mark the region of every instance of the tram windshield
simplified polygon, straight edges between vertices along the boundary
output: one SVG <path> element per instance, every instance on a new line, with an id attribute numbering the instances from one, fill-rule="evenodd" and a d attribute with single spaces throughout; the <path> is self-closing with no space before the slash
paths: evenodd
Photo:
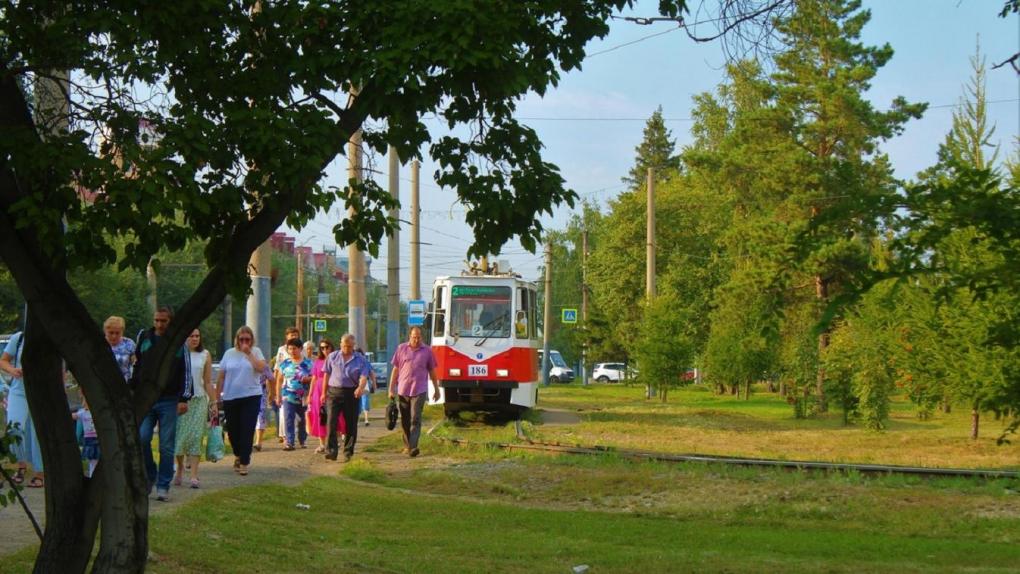
<path id="1" fill-rule="evenodd" d="M 511 326 L 511 302 L 512 291 L 510 287 L 495 286 L 459 285 L 453 287 L 451 291 L 450 331 L 452 335 L 463 338 L 509 338 Z"/>

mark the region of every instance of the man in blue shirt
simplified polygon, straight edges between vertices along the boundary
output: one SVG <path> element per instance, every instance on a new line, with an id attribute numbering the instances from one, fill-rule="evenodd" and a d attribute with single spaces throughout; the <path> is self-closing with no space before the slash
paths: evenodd
<path id="1" fill-rule="evenodd" d="M 321 402 L 327 406 L 327 451 L 324 458 L 336 461 L 338 456 L 337 423 L 337 414 L 342 412 L 345 421 L 346 433 L 344 443 L 344 462 L 349 461 L 353 455 L 358 433 L 357 419 L 360 397 L 367 392 L 367 382 L 372 368 L 364 356 L 354 351 L 355 337 L 349 333 L 342 336 L 339 350 L 332 352 L 326 359 L 323 370 L 328 380 L 322 391 Z"/>

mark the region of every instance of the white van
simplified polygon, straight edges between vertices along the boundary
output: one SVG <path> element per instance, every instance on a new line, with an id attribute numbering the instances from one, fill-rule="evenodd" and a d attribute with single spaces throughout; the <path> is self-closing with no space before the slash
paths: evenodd
<path id="1" fill-rule="evenodd" d="M 567 364 L 558 351 L 554 350 L 550 350 L 550 368 L 547 381 L 551 384 L 556 383 L 568 383 L 573 381 L 574 377 L 574 372 Z M 540 371 L 543 359 L 543 350 L 539 348 L 538 352 L 539 366 Z"/>

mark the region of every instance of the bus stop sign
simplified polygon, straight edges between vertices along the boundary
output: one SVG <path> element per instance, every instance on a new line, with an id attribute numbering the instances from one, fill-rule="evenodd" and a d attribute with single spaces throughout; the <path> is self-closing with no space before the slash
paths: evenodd
<path id="1" fill-rule="evenodd" d="M 420 326 L 424 325 L 426 304 L 424 300 L 410 300 L 408 303 L 408 326 Z"/>

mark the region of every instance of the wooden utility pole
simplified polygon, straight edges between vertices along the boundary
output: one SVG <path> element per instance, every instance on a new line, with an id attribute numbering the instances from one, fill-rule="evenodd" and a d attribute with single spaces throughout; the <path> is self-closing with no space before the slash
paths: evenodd
<path id="1" fill-rule="evenodd" d="M 647 171 L 647 214 L 646 237 L 646 302 L 650 305 L 656 296 L 655 229 L 654 175 L 653 168 L 649 167 Z M 650 382 L 646 387 L 647 398 L 653 398 L 655 394 L 655 387 Z"/>
<path id="2" fill-rule="evenodd" d="M 655 273 L 656 269 L 655 236 L 655 214 L 654 191 L 654 179 L 653 168 L 649 167 L 647 171 L 647 215 L 646 238 L 646 297 L 649 302 L 656 296 L 656 278 Z"/>
<path id="3" fill-rule="evenodd" d="M 419 177 L 420 163 L 416 158 L 411 165 L 411 188 L 410 215 L 411 229 L 410 246 L 411 250 L 410 257 L 410 280 L 411 300 L 421 300 L 420 279 L 420 235 L 419 224 L 420 220 L 419 189 Z"/>
<path id="4" fill-rule="evenodd" d="M 400 342 L 400 313 L 399 268 L 399 222 L 388 237 L 387 312 L 386 335 L 387 363 L 393 357 Z M 389 191 L 395 202 L 399 202 L 399 159 L 395 147 L 389 146 Z M 399 208 L 395 205 L 389 212 L 389 217 L 395 220 L 399 219 Z"/>
<path id="5" fill-rule="evenodd" d="M 544 290 L 543 333 L 543 350 L 541 380 L 543 385 L 549 385 L 548 377 L 550 361 L 550 342 L 552 323 L 551 303 L 552 293 L 552 253 L 550 240 L 548 238 L 545 247 L 545 267 Z"/>

